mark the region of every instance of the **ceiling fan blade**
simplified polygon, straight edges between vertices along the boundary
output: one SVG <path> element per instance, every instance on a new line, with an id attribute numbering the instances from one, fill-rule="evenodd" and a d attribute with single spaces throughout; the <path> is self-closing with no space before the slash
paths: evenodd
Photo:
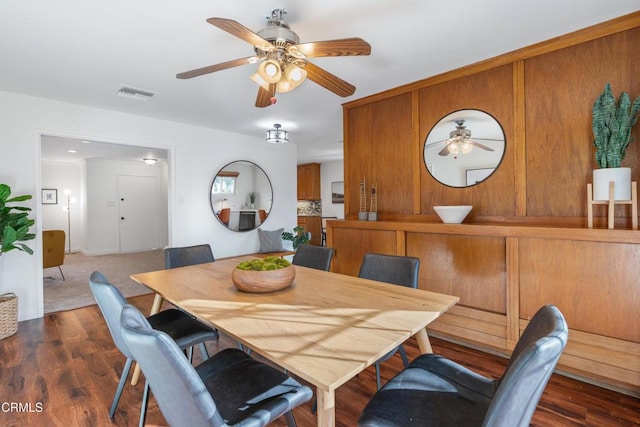
<path id="1" fill-rule="evenodd" d="M 241 39 L 262 50 L 267 51 L 273 50 L 275 48 L 272 44 L 244 26 L 236 21 L 228 19 L 216 17 L 207 19 L 207 22 Z"/>
<path id="2" fill-rule="evenodd" d="M 371 51 L 371 46 L 361 38 L 354 37 L 350 38 L 313 42 L 292 45 L 288 48 L 288 52 L 295 57 L 305 57 L 309 58 L 335 56 L 346 56 L 369 55 Z"/>
<path id="3" fill-rule="evenodd" d="M 450 151 L 448 150 L 449 144 L 448 142 L 440 152 L 438 152 L 438 155 L 442 156 L 446 156 L 450 154 Z"/>
<path id="4" fill-rule="evenodd" d="M 270 84 L 268 90 L 266 90 L 261 86 L 259 86 L 258 92 L 256 100 L 255 106 L 260 108 L 267 107 L 273 104 L 272 100 L 275 95 L 276 89 L 276 84 Z"/>
<path id="5" fill-rule="evenodd" d="M 187 79 L 210 73 L 246 64 L 258 62 L 259 58 L 255 56 L 250 57 L 242 58 L 218 64 L 200 68 L 185 72 L 180 73 L 175 76 L 179 79 Z"/>
<path id="6" fill-rule="evenodd" d="M 468 140 L 468 141 L 470 144 L 487 151 L 494 151 L 494 149 L 487 146 L 479 143 L 473 140 Z"/>
<path id="7" fill-rule="evenodd" d="M 307 62 L 304 68 L 307 72 L 307 78 L 313 81 L 317 84 L 325 88 L 342 97 L 346 97 L 352 95 L 355 91 L 356 87 L 323 69 L 309 62 Z"/>

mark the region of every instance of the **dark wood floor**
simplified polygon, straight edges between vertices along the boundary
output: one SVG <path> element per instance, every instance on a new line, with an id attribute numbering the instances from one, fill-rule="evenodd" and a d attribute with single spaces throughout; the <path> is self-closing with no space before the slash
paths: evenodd
<path id="1" fill-rule="evenodd" d="M 0 426 L 137 426 L 142 392 L 142 381 L 136 386 L 126 386 L 114 421 L 108 419 L 108 410 L 125 360 L 115 347 L 97 305 L 76 310 L 51 314 L 42 319 L 21 322 L 17 334 L 0 342 Z M 621 426 L 640 425 L 640 400 L 554 374 L 544 393 L 533 420 L 534 426 Z M 358 415 L 375 390 L 374 370 L 370 368 L 337 390 L 336 409 L 337 426 L 355 426 Z M 499 377 L 505 368 L 506 360 L 432 338 L 434 351 L 459 362 L 484 375 Z M 311 402 L 294 411 L 299 427 L 314 426 L 317 420 L 311 412 Z M 146 425 L 167 425 L 155 403 L 151 398 Z M 401 368 L 401 359 L 397 355 L 382 365 L 383 382 Z M 152 300 L 150 295 L 129 299 L 144 312 L 149 312 Z M 218 343 L 209 346 L 211 353 L 236 343 L 223 336 Z M 410 358 L 419 354 L 415 342 L 411 339 L 407 347 Z M 21 404 L 22 411 L 11 411 L 7 403 Z M 276 420 L 275 426 L 285 426 L 284 420 Z"/>

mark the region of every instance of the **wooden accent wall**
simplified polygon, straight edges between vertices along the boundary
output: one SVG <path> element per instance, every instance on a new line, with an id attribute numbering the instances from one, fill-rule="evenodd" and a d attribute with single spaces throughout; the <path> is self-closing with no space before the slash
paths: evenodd
<path id="1" fill-rule="evenodd" d="M 631 229 L 631 208 L 617 205 L 615 230 L 606 230 L 606 205 L 594 207 L 594 229 L 587 229 L 587 183 L 591 183 L 595 151 L 592 143 L 591 118 L 592 105 L 609 81 L 616 96 L 625 90 L 633 100 L 640 95 L 640 12 L 635 13 L 472 65 L 345 104 L 344 113 L 345 221 L 332 221 L 327 231 L 327 244 L 335 248 L 333 271 L 356 275 L 365 252 L 376 252 L 420 257 L 420 288 L 460 296 L 460 303 L 430 326 L 430 332 L 481 348 L 508 354 L 535 311 L 543 304 L 557 304 L 570 326 L 569 343 L 559 364 L 563 371 L 640 397 L 640 339 L 638 275 L 640 260 L 640 232 Z M 431 128 L 445 115 L 460 109 L 480 109 L 497 118 L 506 133 L 506 151 L 502 162 L 494 174 L 481 184 L 465 189 L 447 187 L 434 180 L 426 169 L 423 158 L 424 142 Z M 357 221 L 359 182 L 363 178 L 378 188 L 378 222 Z M 473 204 L 472 212 L 462 225 L 441 224 L 432 209 L 432 205 Z M 632 180 L 640 181 L 640 125 L 636 125 L 623 165 L 632 168 Z"/>
<path id="2" fill-rule="evenodd" d="M 344 104 L 345 214 L 347 219 L 357 219 L 359 181 L 365 177 L 368 187 L 376 182 L 378 190 L 378 219 L 383 220 L 437 220 L 431 206 L 442 204 L 472 204 L 474 208 L 468 220 L 474 222 L 505 222 L 586 226 L 586 187 L 595 166 L 591 127 L 591 111 L 593 103 L 609 81 L 616 95 L 625 90 L 633 99 L 640 94 L 640 17 L 640 12 L 437 76 Z M 434 180 L 426 169 L 423 158 L 424 142 L 431 128 L 445 115 L 460 109 L 480 109 L 496 117 L 506 133 L 506 151 L 502 163 L 491 177 L 481 184 L 465 189 L 447 187 Z M 622 165 L 633 168 L 633 180 L 640 180 L 640 141 L 630 145 Z M 630 227 L 630 208 L 619 205 L 616 209 L 616 227 Z M 595 206 L 596 226 L 606 225 L 606 206 Z M 635 126 L 633 133 L 636 140 L 640 140 L 640 126 Z"/>

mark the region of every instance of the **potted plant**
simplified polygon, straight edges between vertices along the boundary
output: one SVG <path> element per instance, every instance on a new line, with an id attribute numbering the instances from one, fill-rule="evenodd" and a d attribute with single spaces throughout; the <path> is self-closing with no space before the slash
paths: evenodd
<path id="1" fill-rule="evenodd" d="M 282 239 L 293 242 L 293 248 L 295 251 L 300 244 L 306 244 L 310 241 L 311 237 L 309 232 L 305 232 L 303 226 L 298 226 L 293 229 L 293 233 L 289 232 L 282 232 Z"/>
<path id="2" fill-rule="evenodd" d="M 29 232 L 29 228 L 36 222 L 28 217 L 28 213 L 32 209 L 28 207 L 16 205 L 7 205 L 32 199 L 32 195 L 28 195 L 17 196 L 10 198 L 11 190 L 9 186 L 5 184 L 0 184 L 0 255 L 11 250 L 18 250 L 33 254 L 33 250 L 28 246 L 21 242 L 35 239 L 35 234 Z"/>
<path id="3" fill-rule="evenodd" d="M 593 143 L 596 149 L 595 159 L 600 169 L 593 170 L 594 200 L 609 200 L 609 182 L 614 181 L 614 200 L 631 200 L 631 173 L 630 168 L 622 168 L 621 164 L 629 144 L 633 139 L 631 131 L 637 120 L 640 109 L 640 97 L 636 98 L 632 105 L 628 93 L 622 92 L 617 104 L 608 82 L 604 90 L 594 103 L 592 115 L 592 126 L 594 138 Z"/>
<path id="4" fill-rule="evenodd" d="M 260 293 L 271 292 L 283 289 L 291 285 L 295 276 L 295 270 L 292 264 L 284 258 L 272 256 L 269 256 L 264 258 L 245 261 L 238 264 L 232 272 L 232 281 L 238 289 L 245 292 Z"/>
<path id="5" fill-rule="evenodd" d="M 257 194 L 254 192 L 250 192 L 252 193 L 249 193 L 250 207 L 253 209 L 255 207 L 255 203 Z"/>

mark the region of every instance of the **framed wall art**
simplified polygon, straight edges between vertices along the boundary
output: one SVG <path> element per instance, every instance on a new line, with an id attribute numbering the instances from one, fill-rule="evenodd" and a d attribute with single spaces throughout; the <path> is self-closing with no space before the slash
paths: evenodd
<path id="1" fill-rule="evenodd" d="M 42 189 L 42 204 L 57 204 L 57 189 Z"/>
<path id="2" fill-rule="evenodd" d="M 331 185 L 332 199 L 332 203 L 336 204 L 340 203 L 344 203 L 344 181 L 339 181 L 341 182 L 332 182 Z"/>

